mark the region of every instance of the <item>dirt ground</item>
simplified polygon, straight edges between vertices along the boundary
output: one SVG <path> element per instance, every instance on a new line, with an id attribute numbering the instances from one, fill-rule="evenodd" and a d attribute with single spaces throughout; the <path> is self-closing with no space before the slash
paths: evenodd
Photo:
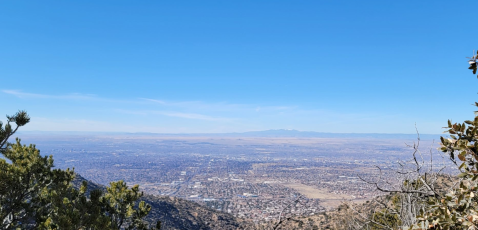
<path id="1" fill-rule="evenodd" d="M 320 189 L 310 186 L 298 183 L 287 183 L 282 185 L 296 190 L 300 193 L 304 195 L 308 198 L 315 199 L 321 199 L 321 205 L 325 207 L 328 210 L 338 207 L 343 201 L 350 200 L 353 198 L 349 195 L 331 193 L 324 189 Z M 365 200 L 361 200 L 355 199 L 354 202 L 357 203 L 365 202 Z"/>

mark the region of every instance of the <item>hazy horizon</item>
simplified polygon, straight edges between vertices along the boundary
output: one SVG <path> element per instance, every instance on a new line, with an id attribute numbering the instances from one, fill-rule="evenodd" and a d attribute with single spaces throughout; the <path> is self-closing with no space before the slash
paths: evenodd
<path id="1" fill-rule="evenodd" d="M 24 137 L 28 138 L 39 135 L 51 138 L 55 138 L 60 135 L 81 136 L 122 136 L 145 137 L 175 137 L 179 138 L 183 137 L 212 138 L 275 138 L 313 139 L 315 138 L 322 139 L 391 139 L 405 139 L 414 141 L 418 138 L 417 133 L 412 134 L 398 133 L 331 133 L 325 132 L 305 131 L 280 129 L 278 130 L 268 130 L 241 132 L 219 133 L 163 133 L 141 132 L 99 132 L 77 131 L 20 131 L 15 135 L 21 138 Z M 419 133 L 420 139 L 423 140 L 439 140 L 440 136 L 448 137 L 446 134 L 433 134 Z"/>

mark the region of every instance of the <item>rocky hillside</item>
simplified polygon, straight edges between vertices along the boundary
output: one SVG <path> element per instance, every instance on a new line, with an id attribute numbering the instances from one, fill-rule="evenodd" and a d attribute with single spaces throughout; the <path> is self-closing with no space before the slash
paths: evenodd
<path id="1" fill-rule="evenodd" d="M 229 214 L 210 209 L 193 202 L 186 200 L 173 197 L 160 197 L 148 195 L 143 199 L 153 207 L 149 217 L 152 220 L 161 220 L 165 229 L 225 229 L 223 230 L 243 229 L 248 223 L 242 221 Z"/>
<path id="2" fill-rule="evenodd" d="M 181 230 L 185 229 L 192 230 L 203 230 L 216 229 L 227 230 L 244 229 L 251 225 L 251 223 L 241 220 L 227 213 L 216 211 L 200 205 L 194 202 L 174 197 L 161 197 L 149 195 L 145 195 L 142 200 L 151 205 L 152 209 L 147 218 L 148 221 L 153 222 L 159 219 L 162 223 L 162 229 L 167 230 Z M 88 181 L 88 191 L 99 189 L 106 190 L 105 186 L 91 182 L 77 174 L 77 175 L 73 183 L 75 187 L 79 187 L 84 180 Z"/>

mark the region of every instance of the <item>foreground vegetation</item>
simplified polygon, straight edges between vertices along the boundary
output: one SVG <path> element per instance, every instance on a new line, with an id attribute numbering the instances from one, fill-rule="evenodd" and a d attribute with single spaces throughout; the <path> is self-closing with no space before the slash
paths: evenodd
<path id="1" fill-rule="evenodd" d="M 143 196 L 137 185 L 129 188 L 124 181 L 112 182 L 105 192 L 99 189 L 86 193 L 88 183 L 84 181 L 79 189 L 74 188 L 72 182 L 75 176 L 74 171 L 69 169 L 65 170 L 55 169 L 52 156 L 41 156 L 39 150 L 33 145 L 22 145 L 20 139 L 16 139 L 16 143 L 8 143 L 7 140 L 22 126 L 26 125 L 30 120 L 26 112 L 20 111 L 13 116 L 7 116 L 7 122 L 4 126 L 0 121 L 0 151 L 4 158 L 0 160 L 0 229 L 160 229 L 160 221 L 154 226 L 150 226 L 143 220 L 150 211 L 152 206 L 138 199 Z"/>
<path id="2" fill-rule="evenodd" d="M 374 185 L 380 191 L 386 194 L 361 205 L 345 203 L 334 212 L 328 213 L 329 219 L 328 225 L 332 229 L 448 229 L 478 229 L 478 112 L 475 112 L 474 118 L 460 123 L 453 123 L 449 120 L 446 128 L 450 138 L 441 137 L 439 150 L 444 153 L 459 171 L 459 175 L 449 175 L 441 173 L 443 168 L 433 168 L 433 161 L 431 157 L 429 162 L 425 162 L 418 147 L 420 139 L 412 147 L 414 151 L 411 160 L 407 162 L 399 162 L 396 173 L 401 182 L 393 185 L 381 180 L 366 182 Z M 471 71 L 476 75 L 477 67 L 476 62 L 478 53 L 469 62 Z M 478 101 L 474 105 L 478 107 Z"/>

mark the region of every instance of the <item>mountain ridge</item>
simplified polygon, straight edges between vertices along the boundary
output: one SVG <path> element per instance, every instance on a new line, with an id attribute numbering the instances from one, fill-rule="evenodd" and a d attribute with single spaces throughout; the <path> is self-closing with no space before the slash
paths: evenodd
<path id="1" fill-rule="evenodd" d="M 305 131 L 301 131 L 293 129 L 269 129 L 271 130 L 239 132 L 217 133 L 162 133 L 140 132 L 95 132 L 73 131 L 27 131 L 19 132 L 19 134 L 26 135 L 46 134 L 55 135 L 74 135 L 72 136 L 81 135 L 121 135 L 144 136 L 178 136 L 197 137 L 201 136 L 208 137 L 286 137 L 309 138 L 366 138 L 389 139 L 416 139 L 418 134 L 388 133 L 333 133 L 327 132 Z M 438 139 L 444 134 L 420 134 L 421 139 Z"/>

